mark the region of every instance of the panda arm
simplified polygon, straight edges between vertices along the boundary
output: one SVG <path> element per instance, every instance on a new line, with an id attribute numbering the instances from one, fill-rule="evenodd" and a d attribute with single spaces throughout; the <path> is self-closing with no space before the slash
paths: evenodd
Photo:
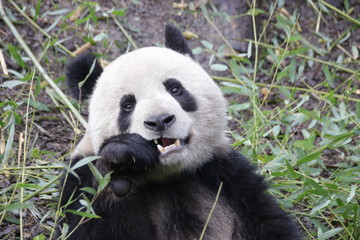
<path id="1" fill-rule="evenodd" d="M 112 178 L 121 178 L 122 175 L 130 175 L 134 177 L 138 176 L 137 172 L 141 172 L 156 165 L 159 161 L 156 146 L 143 138 L 137 134 L 121 134 L 112 137 L 106 140 L 101 147 L 98 154 L 102 157 L 93 162 L 103 175 L 107 174 L 108 172 L 113 171 Z M 75 199 L 79 198 L 83 192 L 80 189 L 84 187 L 94 187 L 95 180 L 89 166 L 85 165 L 75 170 L 75 172 L 78 176 L 78 178 L 70 172 L 64 175 L 62 182 L 63 190 L 63 196 L 61 202 L 62 206 L 67 205 L 71 206 L 71 209 L 77 209 L 74 207 L 77 203 L 68 204 Z M 73 166 L 84 157 L 82 156 L 74 156 L 71 165 Z"/>
<path id="2" fill-rule="evenodd" d="M 241 219 L 242 224 L 235 224 L 235 227 L 240 229 L 234 229 L 234 235 L 237 236 L 238 232 L 243 232 L 245 227 L 249 235 L 256 237 L 256 239 L 269 240 L 275 239 L 279 240 L 291 239 L 293 240 L 302 239 L 297 226 L 290 215 L 280 208 L 278 203 L 275 198 L 266 192 L 268 188 L 264 178 L 255 172 L 255 169 L 246 158 L 241 155 L 236 151 L 231 151 L 226 157 L 222 156 L 219 162 L 220 166 L 219 179 L 224 182 L 223 188 L 223 192 L 227 197 L 230 204 L 236 211 L 239 219 Z"/>
<path id="3" fill-rule="evenodd" d="M 159 154 L 157 150 L 156 146 L 152 141 L 148 141 L 139 135 L 137 134 L 119 134 L 108 139 L 103 143 L 99 151 L 99 155 L 102 156 L 106 163 L 104 164 L 112 165 L 116 165 L 120 164 L 127 165 L 131 165 L 142 168 L 151 168 L 155 166 L 159 163 Z"/>
<path id="4" fill-rule="evenodd" d="M 114 171 L 111 177 L 112 179 L 109 185 L 93 204 L 93 208 L 96 214 L 103 214 L 108 211 L 108 205 L 113 201 L 128 201 L 128 191 L 135 192 L 138 185 L 142 185 L 142 181 L 135 172 L 141 172 L 145 169 L 155 166 L 158 162 L 158 153 L 155 146 L 137 134 L 122 134 L 110 138 L 106 140 L 100 149 L 99 154 L 103 158 L 95 160 L 94 164 L 100 171 L 104 169 L 104 165 L 108 165 L 109 168 L 105 171 Z M 67 239 L 87 239 L 90 232 L 95 231 L 94 224 L 100 224 L 96 219 L 91 219 L 80 225 L 81 216 L 67 211 L 67 209 L 76 210 L 84 207 L 79 201 L 84 193 L 88 199 L 92 199 L 92 195 L 80 190 L 85 187 L 94 187 L 96 184 L 92 173 L 88 165 L 74 169 L 79 178 L 71 173 L 65 173 L 62 182 L 62 192 L 61 205 L 65 206 L 65 216 L 58 225 L 62 227 L 65 222 L 69 227 L 69 233 L 76 229 Z M 123 182 L 127 180 L 132 182 L 130 191 L 118 188 L 114 189 L 114 183 L 117 184 L 120 178 Z M 72 161 L 71 166 L 75 165 L 79 161 L 84 157 L 82 156 L 75 156 Z M 125 169 L 117 172 L 119 165 L 125 165 Z M 119 198 L 114 197 L 114 195 L 109 195 L 109 190 L 115 193 Z M 61 235 L 61 229 L 57 228 L 57 236 Z M 122 174 L 133 177 L 127 177 L 126 180 L 121 177 Z M 103 225 L 109 224 L 104 220 Z M 121 215 L 125 209 L 121 208 Z M 106 204 L 103 204 L 104 201 L 110 201 Z"/>

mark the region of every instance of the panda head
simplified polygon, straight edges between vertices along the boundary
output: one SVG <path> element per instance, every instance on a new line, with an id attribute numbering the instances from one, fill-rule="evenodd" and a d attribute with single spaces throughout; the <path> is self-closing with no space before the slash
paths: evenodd
<path id="1" fill-rule="evenodd" d="M 139 49 L 121 56 L 103 69 L 91 55 L 84 55 L 73 61 L 68 67 L 67 72 L 68 82 L 75 96 L 79 98 L 79 92 L 84 93 L 83 98 L 90 96 L 88 125 L 85 135 L 76 148 L 74 155 L 96 155 L 104 141 L 112 136 L 124 133 L 135 133 L 140 135 L 148 141 L 154 141 L 157 145 L 161 164 L 170 167 L 193 169 L 205 162 L 217 151 L 227 143 L 225 134 L 226 118 L 226 105 L 220 89 L 204 70 L 194 61 L 192 53 L 180 31 L 171 25 L 167 25 L 165 33 L 166 48 L 148 47 Z M 79 90 L 78 85 L 87 75 L 87 80 Z M 90 67 L 92 72 L 88 74 Z M 88 69 L 81 73 L 82 69 Z"/>

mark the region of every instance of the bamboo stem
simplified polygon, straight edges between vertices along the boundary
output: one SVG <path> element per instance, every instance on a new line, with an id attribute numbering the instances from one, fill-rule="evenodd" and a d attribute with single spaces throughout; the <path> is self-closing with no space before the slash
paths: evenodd
<path id="1" fill-rule="evenodd" d="M 203 229 L 200 237 L 199 240 L 202 240 L 204 236 L 206 230 L 212 216 L 214 210 L 217 204 L 220 194 L 222 188 L 223 182 L 221 182 L 219 187 L 218 190 L 215 200 L 209 214 L 204 227 Z"/>
<path id="2" fill-rule="evenodd" d="M 322 0 L 319 1 L 319 2 L 332 10 L 336 12 L 351 22 L 360 26 L 360 21 L 357 20 L 353 18 L 347 14 L 330 4 Z"/>
<path id="3" fill-rule="evenodd" d="M 134 41 L 133 41 L 131 37 L 122 25 L 114 15 L 111 15 L 113 19 L 116 24 L 120 29 L 123 33 L 134 48 L 134 49 L 138 49 L 138 47 Z"/>
<path id="4" fill-rule="evenodd" d="M 23 202 L 25 202 L 29 200 L 34 197 L 40 193 L 45 189 L 49 187 L 51 185 L 58 181 L 62 176 L 62 174 L 61 174 L 57 176 L 52 180 L 41 188 L 36 191 L 33 193 L 29 195 L 25 198 L 24 197 Z"/>

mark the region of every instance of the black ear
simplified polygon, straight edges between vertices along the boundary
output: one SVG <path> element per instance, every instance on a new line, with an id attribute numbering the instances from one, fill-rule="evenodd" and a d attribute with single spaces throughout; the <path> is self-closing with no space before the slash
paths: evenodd
<path id="1" fill-rule="evenodd" d="M 103 69 L 97 60 L 96 57 L 88 53 L 78 56 L 67 65 L 66 69 L 67 83 L 73 97 L 79 100 L 84 100 L 88 98 L 91 94 L 95 85 L 96 81 L 102 73 Z M 79 87 L 79 83 L 81 83 L 81 87 Z"/>
<path id="2" fill-rule="evenodd" d="M 194 59 L 194 56 L 192 52 L 182 34 L 181 31 L 174 26 L 170 24 L 166 24 L 165 35 L 165 45 L 166 47 L 171 49 L 182 54 L 187 54 L 192 58 Z"/>

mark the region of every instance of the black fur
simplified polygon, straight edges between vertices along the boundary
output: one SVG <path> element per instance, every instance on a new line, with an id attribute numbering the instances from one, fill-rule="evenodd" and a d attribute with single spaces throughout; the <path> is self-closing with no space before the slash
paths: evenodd
<path id="1" fill-rule="evenodd" d="M 125 131 L 129 128 L 131 121 L 131 116 L 136 104 L 136 100 L 135 96 L 131 94 L 127 94 L 122 97 L 120 101 L 120 113 L 118 118 L 119 128 L 121 132 L 127 132 Z M 130 109 L 129 107 L 130 105 Z"/>
<path id="2" fill-rule="evenodd" d="M 196 205 L 200 202 L 193 191 L 198 186 L 202 186 L 215 195 L 221 182 L 224 182 L 220 197 L 225 200 L 234 212 L 237 219 L 241 219 L 241 224 L 235 226 L 234 239 L 241 234 L 242 239 L 255 240 L 282 240 L 289 239 L 294 240 L 301 239 L 296 228 L 291 219 L 278 205 L 273 198 L 265 193 L 267 187 L 262 177 L 256 174 L 247 160 L 235 151 L 231 150 L 219 150 L 216 156 L 194 172 L 184 172 L 162 181 L 144 181 L 143 173 L 157 165 L 157 157 L 150 148 L 156 148 L 149 142 L 136 135 L 128 134 L 112 138 L 105 142 L 99 154 L 112 159 L 111 163 L 138 164 L 139 168 L 130 176 L 133 182 L 132 189 L 128 195 L 122 198 L 112 198 L 111 192 L 104 190 L 105 194 L 100 194 L 92 206 L 101 219 L 91 219 L 80 225 L 77 229 L 68 239 L 108 240 L 117 239 L 131 240 L 144 239 L 193 239 L 199 237 L 206 221 L 199 218 Z M 93 186 L 93 177 L 89 168 L 85 166 L 76 170 L 82 182 L 70 174 L 64 186 L 62 204 L 66 203 L 75 189 L 74 199 L 81 195 L 80 189 L 84 187 Z M 70 231 L 78 224 L 80 217 L 67 212 L 65 221 L 70 227 Z M 81 207 L 79 202 L 75 201 L 67 209 L 77 209 Z M 113 165 L 110 170 L 117 172 L 120 165 Z M 130 152 L 136 159 L 135 163 L 131 161 Z M 114 159 L 126 159 L 119 161 L 114 161 Z M 162 231 L 158 232 L 160 226 Z"/>
<path id="3" fill-rule="evenodd" d="M 197 110 L 197 104 L 195 99 L 182 85 L 177 79 L 171 79 L 168 79 L 163 83 L 166 89 L 180 104 L 183 109 L 188 112 L 192 112 Z M 171 92 L 173 91 L 171 90 L 175 88 L 179 90 L 175 93 Z"/>
<path id="4" fill-rule="evenodd" d="M 103 157 L 108 163 L 117 165 L 118 164 L 134 165 L 139 167 L 146 168 L 150 168 L 155 166 L 159 161 L 159 154 L 153 141 L 148 141 L 139 135 L 137 134 L 121 134 L 112 137 L 106 140 L 102 145 L 99 151 L 99 155 Z"/>
<path id="5" fill-rule="evenodd" d="M 187 54 L 193 58 L 194 60 L 194 56 L 192 52 L 182 34 L 181 31 L 174 26 L 170 24 L 166 24 L 165 35 L 165 45 L 166 47 L 171 49 L 182 54 Z"/>
<path id="6" fill-rule="evenodd" d="M 102 73 L 103 69 L 99 63 L 93 55 L 86 53 L 88 54 L 83 54 L 72 60 L 67 66 L 66 73 L 67 79 L 67 83 L 73 97 L 79 100 L 84 100 L 88 98 L 91 94 L 97 80 Z M 79 83 L 85 80 L 86 78 L 85 83 L 79 89 Z M 91 68 L 95 60 L 95 64 L 94 69 L 90 72 Z M 88 77 L 86 80 L 87 75 Z"/>

